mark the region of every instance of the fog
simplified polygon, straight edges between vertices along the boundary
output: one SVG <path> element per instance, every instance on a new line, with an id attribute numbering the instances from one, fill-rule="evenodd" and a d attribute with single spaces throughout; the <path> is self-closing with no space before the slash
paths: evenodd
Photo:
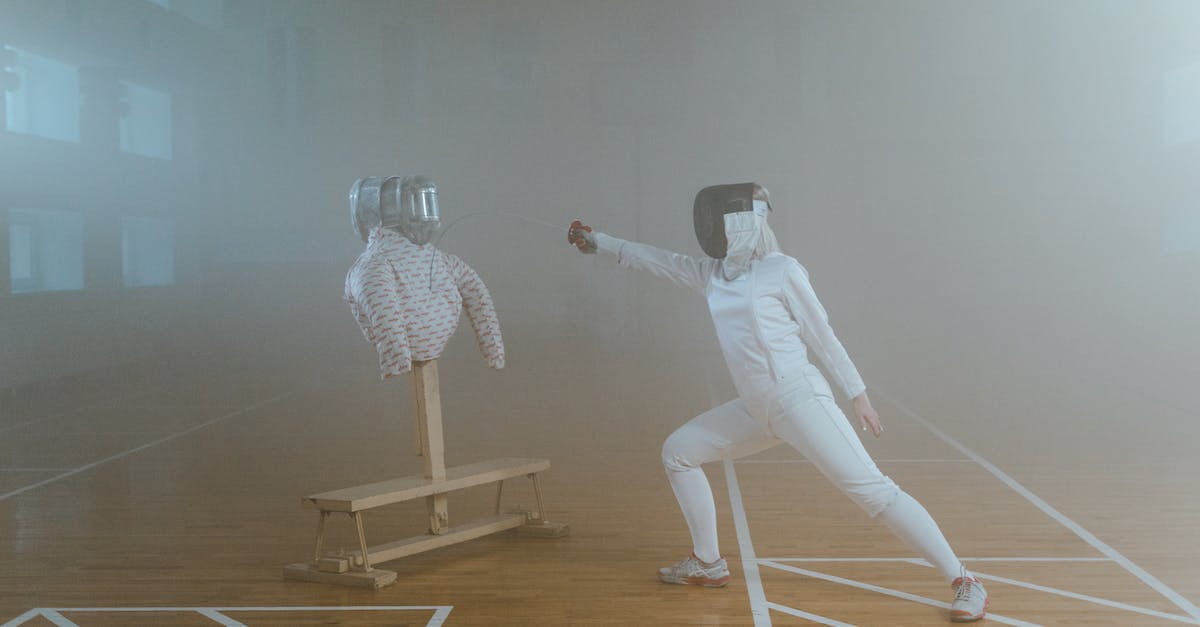
<path id="1" fill-rule="evenodd" d="M 588 364 L 582 386 L 619 395 L 629 363 L 652 364 L 723 398 L 731 391 L 702 300 L 652 277 L 624 271 L 610 258 L 581 256 L 565 243 L 565 226 L 576 217 L 612 235 L 701 256 L 691 223 L 692 196 L 705 185 L 756 180 L 772 190 L 772 224 L 784 250 L 803 263 L 867 384 L 965 434 L 1022 439 L 1043 453 L 1072 445 L 1038 442 L 1039 424 L 1063 419 L 1100 438 L 1163 454 L 1191 450 L 1181 434 L 1195 434 L 1200 261 L 1200 5 L 1189 0 L 1117 1 L 538 1 L 420 2 L 9 0 L 0 4 L 0 41 L 13 68 L 39 56 L 79 68 L 77 139 L 57 139 L 24 130 L 16 108 L 52 106 L 14 96 L 33 84 L 9 85 L 7 132 L 0 133 L 0 220 L 6 221 L 0 295 L 0 387 L 13 391 L 90 378 L 112 381 L 189 364 L 251 363 L 260 372 L 307 381 L 377 378 L 376 358 L 341 299 L 345 272 L 363 246 L 350 226 L 347 191 L 358 176 L 426 174 L 438 182 L 444 224 L 462 217 L 438 244 L 478 269 L 494 296 L 509 350 L 508 369 L 549 378 L 566 359 Z M 137 85 L 170 98 L 168 158 L 133 152 Z M 58 237 L 37 233 L 76 228 L 81 246 L 42 259 L 39 272 L 56 273 L 54 260 L 78 253 L 82 275 L 44 290 L 13 250 L 34 259 Z M 483 370 L 464 322 L 446 358 Z M 139 275 L 128 267 L 137 232 L 152 261 Z M 1116 389 L 1144 402 L 1100 412 Z M 22 236 L 13 230 L 31 211 L 45 217 Z M 54 211 L 79 214 L 58 228 Z M 516 393 L 494 380 L 496 397 Z M 528 397 L 560 393 L 534 387 Z"/>

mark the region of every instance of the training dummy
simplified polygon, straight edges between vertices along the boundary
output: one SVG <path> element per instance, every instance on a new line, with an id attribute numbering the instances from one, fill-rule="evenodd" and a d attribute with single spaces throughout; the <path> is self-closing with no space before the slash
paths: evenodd
<path id="1" fill-rule="evenodd" d="M 440 225 L 436 185 L 425 177 L 370 177 L 357 180 L 350 191 L 352 225 L 367 246 L 352 266 L 346 278 L 345 297 L 365 337 L 377 347 L 382 378 L 387 379 L 411 372 L 415 449 L 423 459 L 424 473 L 333 490 L 303 497 L 320 514 L 312 560 L 284 566 L 284 578 L 380 589 L 395 582 L 398 574 L 372 565 L 508 530 L 551 539 L 567 535 L 569 525 L 546 521 L 538 474 L 551 466 L 546 459 L 500 458 L 447 468 L 437 362 L 455 328 L 465 305 L 486 363 L 496 369 L 504 367 L 504 349 L 495 309 L 488 290 L 476 272 L 459 259 L 436 249 L 430 242 Z M 368 547 L 362 515 L 369 510 L 417 499 L 425 500 L 429 525 L 425 534 Z M 494 515 L 456 525 L 450 523 L 447 494 L 465 487 L 495 484 Z M 350 514 L 357 531 L 358 551 L 323 553 L 326 522 L 332 513 Z M 501 513 L 500 498 L 504 481 L 524 476 L 532 480 L 537 510 L 524 508 Z"/>
<path id="2" fill-rule="evenodd" d="M 367 246 L 352 266 L 346 278 L 345 297 L 366 339 L 376 345 L 382 379 L 411 372 L 412 362 L 438 359 L 456 328 L 464 305 L 478 341 L 478 348 L 490 368 L 503 369 L 505 353 L 500 328 L 491 295 L 477 273 L 458 257 L 442 252 L 429 243 L 440 225 L 436 185 L 426 177 L 370 177 L 357 180 L 350 193 L 353 226 Z"/>

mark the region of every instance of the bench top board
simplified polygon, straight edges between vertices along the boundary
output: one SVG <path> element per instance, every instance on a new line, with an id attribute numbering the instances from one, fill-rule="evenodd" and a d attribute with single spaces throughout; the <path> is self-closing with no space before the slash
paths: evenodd
<path id="1" fill-rule="evenodd" d="M 446 468 L 446 478 L 441 480 L 429 479 L 420 474 L 344 488 L 303 497 L 303 502 L 314 506 L 323 511 L 355 512 L 435 494 L 439 494 L 547 470 L 550 466 L 549 460 L 526 458 L 499 458 L 476 463 Z"/>

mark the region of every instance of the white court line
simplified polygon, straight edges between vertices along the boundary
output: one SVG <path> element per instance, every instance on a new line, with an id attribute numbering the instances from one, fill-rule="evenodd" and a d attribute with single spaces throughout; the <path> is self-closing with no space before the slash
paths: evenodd
<path id="1" fill-rule="evenodd" d="M 117 396 L 87 404 L 81 407 L 76 407 L 5 427 L 0 427 L 0 433 L 54 419 L 81 412 L 90 410 L 100 406 L 126 399 L 134 399 L 145 396 L 151 393 L 150 391 L 144 391 L 128 396 Z"/>
<path id="2" fill-rule="evenodd" d="M 829 563 L 852 562 L 900 562 L 932 567 L 925 559 L 917 558 L 886 557 L 888 558 L 759 558 L 759 561 L 769 561 L 783 563 L 793 562 L 802 563 Z M 960 561 L 967 562 L 1111 562 L 1110 558 L 1102 557 L 959 557 Z"/>
<path id="3" fill-rule="evenodd" d="M 883 459 L 875 460 L 876 464 L 893 463 L 974 463 L 974 461 L 969 459 L 964 458 L 962 459 Z M 787 459 L 785 460 L 736 460 L 735 463 L 742 464 L 771 464 L 812 463 L 807 459 Z"/>
<path id="4" fill-rule="evenodd" d="M 40 615 L 59 627 L 79 627 L 77 624 L 64 617 L 56 611 L 51 609 L 41 611 Z"/>
<path id="5" fill-rule="evenodd" d="M 889 393 L 875 388 L 879 394 L 961 453 L 971 458 L 1048 516 L 1054 519 L 1100 552 L 1113 560 L 1154 590 L 1171 601 L 1195 620 L 1200 620 L 1200 608 L 1158 579 L 1134 563 L 1119 552 L 1047 503 L 997 467 L 939 429 L 930 422 L 904 405 Z"/>
<path id="6" fill-rule="evenodd" d="M 47 479 L 0 495 L 0 502 L 23 493 L 74 475 L 98 466 L 130 455 L 184 436 L 211 425 L 240 415 L 299 393 L 299 388 L 253 404 L 242 409 L 213 419 L 179 432 L 122 452 L 92 463 L 81 466 Z"/>
<path id="7" fill-rule="evenodd" d="M 102 612 L 110 613 L 197 612 L 228 627 L 246 627 L 242 624 L 220 612 L 240 611 L 244 612 L 337 611 L 435 611 L 433 616 L 425 627 L 441 627 L 452 610 L 454 606 L 283 606 L 261 607 L 126 607 L 35 608 L 5 623 L 0 627 L 17 627 L 40 615 L 61 627 L 80 627 L 63 616 L 59 612 L 79 612 L 83 613 Z"/>
<path id="8" fill-rule="evenodd" d="M 807 576 L 860 589 L 949 610 L 950 604 L 893 589 L 878 586 L 814 571 L 762 560 L 761 563 L 766 566 L 793 573 Z M 1036 627 L 1036 624 L 1007 617 L 989 612 L 986 620 L 993 622 L 1024 627 Z"/>
<path id="9" fill-rule="evenodd" d="M 427 624 L 426 627 L 441 627 L 447 619 L 451 611 L 452 607 L 450 606 L 442 606 L 435 611 L 434 615 Z"/>
<path id="10" fill-rule="evenodd" d="M 724 466 L 729 496 L 737 534 L 743 570 L 743 574 L 751 607 L 751 612 L 755 627 L 770 627 L 772 623 L 760 576 L 744 508 L 734 465 L 731 460 L 724 460 Z M 715 394 L 715 376 L 710 362 L 705 369 L 711 406 L 715 407 L 720 404 Z"/>
<path id="11" fill-rule="evenodd" d="M 0 468 L 0 473 L 5 472 L 60 472 L 74 470 L 74 468 L 67 468 Z"/>
<path id="12" fill-rule="evenodd" d="M 1092 603 L 1113 608 L 1175 621 L 1193 625 L 1200 625 L 1200 622 L 1187 616 L 1172 614 L 1119 602 L 1032 583 L 998 576 L 988 575 L 972 570 L 972 575 L 985 580 L 994 581 L 1024 588 Z"/>
<path id="13" fill-rule="evenodd" d="M 38 616 L 42 616 L 40 609 L 31 609 L 11 620 L 6 622 L 2 625 L 0 627 L 16 627 Z"/>
<path id="14" fill-rule="evenodd" d="M 758 568 L 758 564 L 750 536 L 745 512 L 734 466 L 730 460 L 725 460 L 724 464 L 730 501 L 736 528 L 744 575 L 750 599 L 751 609 L 755 627 L 764 627 L 772 624 Z"/>
<path id="15" fill-rule="evenodd" d="M 434 605 L 414 605 L 412 606 L 235 606 L 190 606 L 168 607 L 84 607 L 38 608 L 32 611 L 83 612 L 106 612 L 113 613 L 136 612 L 199 612 L 205 610 L 224 612 L 238 611 L 245 612 L 336 611 L 352 611 L 449 610 L 454 606 Z"/>
<path id="16" fill-rule="evenodd" d="M 1172 614 L 1110 600 L 998 576 L 988 575 L 972 570 L 972 574 L 980 578 L 1093 603 L 1123 610 L 1200 626 L 1200 622 L 1186 616 Z M 906 563 L 932 568 L 930 563 L 920 558 L 758 558 L 759 563 L 775 562 L 782 563 Z M 973 557 L 962 557 L 961 561 L 970 562 L 1113 562 L 1109 559 L 1104 557 L 1063 558 L 1049 557 L 995 557 L 989 558 Z"/>
<path id="17" fill-rule="evenodd" d="M 786 614 L 806 619 L 813 622 L 834 627 L 857 627 L 849 623 L 845 623 L 807 612 L 768 601 L 768 608 Z"/>
<path id="18" fill-rule="evenodd" d="M 196 612 L 226 627 L 247 627 L 245 624 L 235 620 L 215 610 L 209 609 L 198 609 Z"/>

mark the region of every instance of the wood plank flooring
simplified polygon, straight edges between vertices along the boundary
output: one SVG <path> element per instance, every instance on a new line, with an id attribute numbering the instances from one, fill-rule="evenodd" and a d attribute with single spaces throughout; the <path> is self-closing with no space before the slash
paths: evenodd
<path id="1" fill-rule="evenodd" d="M 659 584 L 654 569 L 688 554 L 687 532 L 659 463 L 659 447 L 672 428 L 730 394 L 727 377 L 678 356 L 589 354 L 587 360 L 547 344 L 530 346 L 538 360 L 514 358 L 502 373 L 483 368 L 469 343 L 456 340 L 440 365 L 449 465 L 499 457 L 545 457 L 552 461 L 543 483 L 549 518 L 571 523 L 571 536 L 553 540 L 502 534 L 384 564 L 399 573 L 396 585 L 373 591 L 283 580 L 281 566 L 309 557 L 317 515 L 299 506 L 302 495 L 421 472 L 421 460 L 412 454 L 408 381 L 378 382 L 369 360 L 283 366 L 246 359 L 179 365 L 100 390 L 83 388 L 7 411 L 0 421 L 0 625 L 50 625 L 55 614 L 28 615 L 37 608 L 166 608 L 139 612 L 60 610 L 57 615 L 77 625 L 251 625 L 653 625 L 752 625 L 756 594 L 772 624 L 943 625 L 950 590 L 934 572 L 824 481 L 813 467 L 784 445 L 731 465 L 738 483 L 722 463 L 706 468 L 717 500 L 721 543 L 735 576 L 727 589 L 713 590 Z M 883 385 L 874 400 L 887 422 L 884 438 L 867 442 L 882 469 L 929 508 L 967 565 L 989 578 L 993 613 L 1017 625 L 1199 625 L 1186 606 L 1200 600 L 1198 461 L 1174 437 L 1194 437 L 1195 425 L 1173 435 L 1145 422 L 1151 434 L 1079 431 L 1077 423 L 1021 414 L 999 392 L 966 420 L 916 392 Z M 383 539 L 421 533 L 425 518 L 422 502 L 373 509 L 365 518 L 369 538 Z M 494 490 L 486 485 L 450 495 L 450 522 L 490 515 Z M 1097 390 L 1065 402 L 1088 412 L 1134 412 L 1139 405 L 1117 390 Z M 357 546 L 348 518 L 333 517 L 327 542 L 329 548 Z M 506 483 L 505 505 L 531 507 L 534 496 L 525 480 Z M 740 496 L 747 525 L 736 525 L 730 492 Z M 1196 423 L 1195 417 L 1159 415 L 1154 419 Z M 960 446 L 939 437 L 920 421 L 927 420 Z M 755 562 L 740 548 L 739 539 L 753 547 Z M 758 581 L 746 581 L 747 566 L 757 569 Z"/>

